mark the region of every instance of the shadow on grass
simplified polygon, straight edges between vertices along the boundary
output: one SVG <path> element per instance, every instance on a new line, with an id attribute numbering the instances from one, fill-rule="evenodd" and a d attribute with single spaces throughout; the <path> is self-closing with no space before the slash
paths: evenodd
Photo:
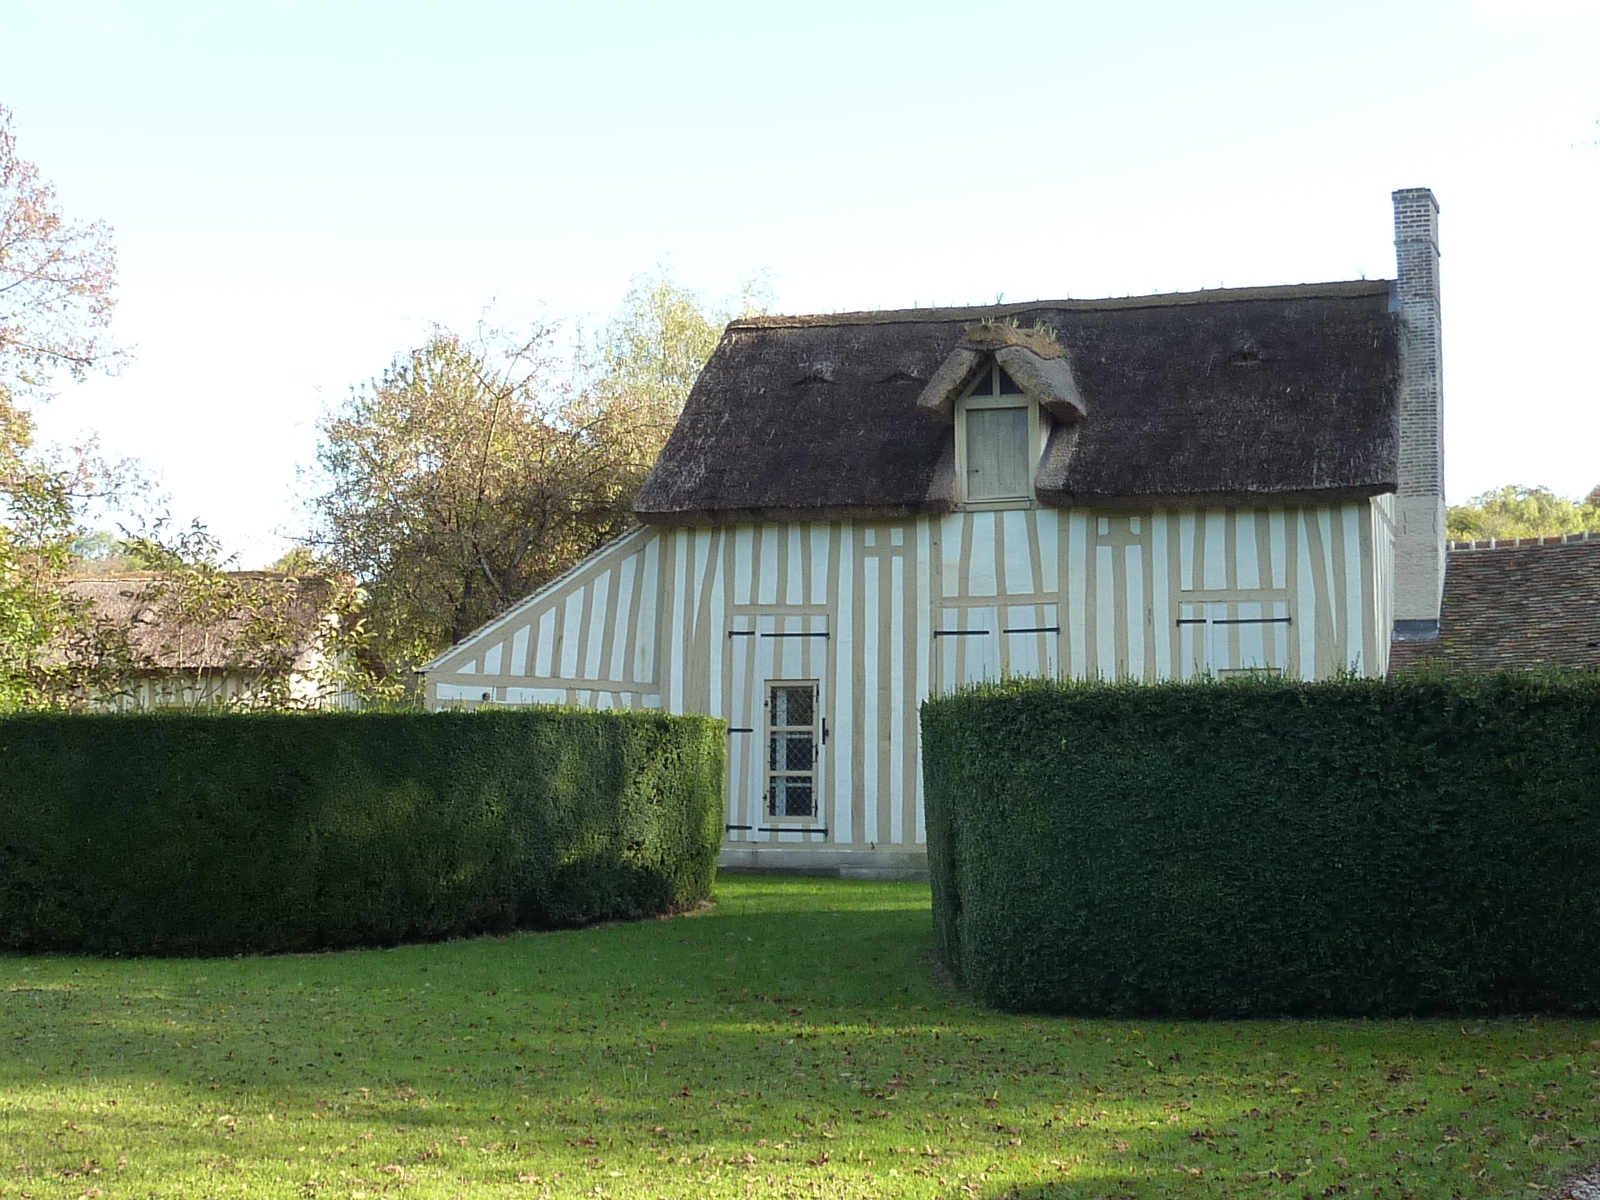
<path id="1" fill-rule="evenodd" d="M 984 1011 L 937 985 L 930 974 L 928 891 L 923 887 L 747 877 L 723 881 L 717 908 L 680 918 L 373 951 L 218 960 L 0 959 L 0 1011 L 10 1040 L 0 1062 L 0 1088 L 51 1136 L 81 1108 L 118 1100 L 129 1115 L 147 1091 L 183 1108 L 189 1126 L 230 1118 L 250 1119 L 253 1154 L 292 1152 L 314 1126 L 349 1139 L 404 1128 L 424 1142 L 516 1145 L 577 1170 L 592 1159 L 658 1176 L 709 1167 L 740 1177 L 800 1175 L 829 1190 L 842 1177 L 905 1181 L 906 1194 L 1044 1197 L 1272 1193 L 1488 1196 L 1522 1190 L 1573 1165 L 1597 1131 L 1600 1026 L 1576 1022 L 1283 1022 L 1184 1023 L 1016 1017 Z"/>
<path id="2" fill-rule="evenodd" d="M 0 1008 L 13 1028 L 12 1053 L 0 1058 L 0 1083 L 37 1082 L 39 1069 L 67 1075 L 90 1070 L 100 1080 L 161 1078 L 196 1085 L 262 1083 L 307 1092 L 356 1081 L 369 1086 L 371 1069 L 415 1087 L 416 1062 L 439 1056 L 437 1044 L 420 1060 L 401 1050 L 476 1026 L 523 1040 L 498 1056 L 471 1058 L 472 1073 L 513 1079 L 532 1035 L 563 1054 L 649 1032 L 652 1046 L 704 1053 L 708 1037 L 738 1038 L 732 1027 L 818 1009 L 855 1023 L 881 1020 L 908 1004 L 948 1003 L 927 976 L 927 892 L 914 886 L 889 893 L 777 881 L 738 887 L 735 903 L 677 918 L 376 950 L 232 959 L 129 960 L 4 956 Z"/>

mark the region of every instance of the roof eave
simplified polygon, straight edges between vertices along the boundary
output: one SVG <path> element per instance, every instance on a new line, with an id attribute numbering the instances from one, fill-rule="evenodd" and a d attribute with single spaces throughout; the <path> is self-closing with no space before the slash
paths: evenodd
<path id="1" fill-rule="evenodd" d="M 778 507 L 770 506 L 648 511 L 636 508 L 635 515 L 644 524 L 665 527 L 697 527 L 730 525 L 744 523 L 763 524 L 796 522 L 883 521 L 911 519 L 924 515 L 936 515 L 953 511 L 956 504 L 935 499 L 915 504 L 845 505 L 802 507 Z"/>
<path id="2" fill-rule="evenodd" d="M 1059 509 L 1086 508 L 1148 511 L 1159 508 L 1240 507 L 1256 508 L 1361 502 L 1397 490 L 1396 484 L 1379 482 L 1329 488 L 1276 491 L 1217 491 L 1201 493 L 1175 493 L 1111 494 L 1041 491 L 1037 498 L 1040 506 Z M 931 501 L 914 505 L 873 505 L 810 507 L 782 507 L 774 506 L 662 511 L 635 510 L 640 522 L 657 527 L 695 527 L 802 522 L 866 521 L 902 520 L 957 511 L 960 506 L 951 502 Z"/>
<path id="3" fill-rule="evenodd" d="M 1267 507 L 1323 505 L 1366 501 L 1378 495 L 1397 492 L 1397 485 L 1389 482 L 1374 482 L 1316 489 L 1260 490 L 1221 490 L 1202 492 L 1156 492 L 1132 494 L 1115 494 L 1078 491 L 1039 492 L 1038 499 L 1042 505 L 1054 508 L 1150 509 L 1168 507 L 1194 508 L 1209 507 Z"/>

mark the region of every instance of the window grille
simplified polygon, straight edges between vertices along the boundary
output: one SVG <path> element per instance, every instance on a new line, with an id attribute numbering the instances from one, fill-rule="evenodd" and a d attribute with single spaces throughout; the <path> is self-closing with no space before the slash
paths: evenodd
<path id="1" fill-rule="evenodd" d="M 815 818 L 818 814 L 816 787 L 818 741 L 817 683 L 813 682 L 776 682 L 769 685 L 767 705 L 768 726 L 767 782 L 768 816 L 776 818 Z"/>

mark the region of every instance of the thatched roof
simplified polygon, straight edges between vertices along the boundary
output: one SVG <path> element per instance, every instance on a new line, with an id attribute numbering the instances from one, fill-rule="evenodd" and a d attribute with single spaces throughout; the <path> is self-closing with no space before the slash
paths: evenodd
<path id="1" fill-rule="evenodd" d="M 243 602 L 227 614 L 209 621 L 202 617 L 179 618 L 173 604 L 161 590 L 162 577 L 153 571 L 79 576 L 66 582 L 69 593 L 90 603 L 96 621 L 126 631 L 129 646 L 143 666 L 154 671 L 227 670 L 259 666 L 260 650 L 266 648 L 274 662 L 287 662 L 293 671 L 309 670 L 314 664 L 327 623 L 331 581 L 317 576 L 297 577 L 278 572 L 225 572 L 222 579 L 237 586 Z M 282 616 L 282 623 L 272 622 L 270 645 L 260 646 L 262 629 L 252 638 L 243 636 L 255 615 L 270 610 Z M 277 608 L 286 596 L 291 602 Z"/>
<path id="2" fill-rule="evenodd" d="M 1600 669 L 1600 532 L 1539 539 L 1452 544 L 1448 553 L 1438 638 L 1426 641 L 1395 641 L 1391 648 L 1391 671 L 1405 671 L 1427 662 L 1471 670 L 1544 667 Z"/>
<path id="3" fill-rule="evenodd" d="M 1186 502 L 1261 503 L 1362 497 L 1396 489 L 1401 329 L 1384 280 L 1117 299 L 742 320 L 728 326 L 637 502 L 641 520 L 671 524 L 763 519 L 890 516 L 950 510 L 954 503 L 953 433 L 945 403 L 1000 353 L 1028 360 L 1012 375 L 1052 413 L 1057 429 L 1035 482 L 1041 502 L 1054 505 Z"/>

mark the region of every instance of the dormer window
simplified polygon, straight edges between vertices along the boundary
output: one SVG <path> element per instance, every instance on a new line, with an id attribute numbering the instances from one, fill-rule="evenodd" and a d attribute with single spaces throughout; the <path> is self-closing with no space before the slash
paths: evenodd
<path id="1" fill-rule="evenodd" d="M 942 470 L 933 487 L 962 508 L 1031 508 L 1036 502 L 1035 485 L 1051 493 L 1062 491 L 1063 476 L 1076 444 L 1077 428 L 1088 412 L 1066 356 L 1055 335 L 1040 326 L 1028 331 L 1005 323 L 972 325 L 931 377 L 916 401 L 920 412 L 954 426 L 954 480 Z"/>
<path id="2" fill-rule="evenodd" d="M 957 467 L 962 484 L 962 499 L 967 503 L 994 504 L 1025 502 L 1032 500 L 1032 478 L 1044 432 L 1038 408 L 1007 372 L 991 362 L 956 409 Z"/>

